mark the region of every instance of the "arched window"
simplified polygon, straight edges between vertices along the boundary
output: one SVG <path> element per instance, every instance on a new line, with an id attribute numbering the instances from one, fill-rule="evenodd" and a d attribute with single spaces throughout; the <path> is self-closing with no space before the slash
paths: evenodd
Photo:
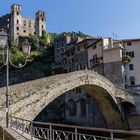
<path id="1" fill-rule="evenodd" d="M 71 99 L 69 100 L 68 100 L 67 104 L 67 108 L 69 112 L 69 115 L 72 116 L 76 116 L 77 110 L 76 102 L 72 99 Z"/>
<path id="2" fill-rule="evenodd" d="M 86 115 L 86 99 L 82 98 L 78 101 L 80 101 L 80 113 L 81 117 L 85 117 Z"/>

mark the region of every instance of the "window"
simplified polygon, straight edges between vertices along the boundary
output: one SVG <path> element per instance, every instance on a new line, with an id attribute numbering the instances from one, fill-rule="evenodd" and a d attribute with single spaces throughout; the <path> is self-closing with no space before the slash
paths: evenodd
<path id="1" fill-rule="evenodd" d="M 97 54 L 96 54 L 94 55 L 93 56 L 93 63 L 97 63 Z"/>
<path id="2" fill-rule="evenodd" d="M 44 29 L 44 26 L 42 24 L 42 29 Z"/>
<path id="3" fill-rule="evenodd" d="M 93 44 L 93 50 L 96 49 L 96 44 Z"/>
<path id="4" fill-rule="evenodd" d="M 70 116 L 76 116 L 77 108 L 76 103 L 73 99 L 69 99 L 67 103 L 67 106 L 69 113 Z"/>
<path id="5" fill-rule="evenodd" d="M 19 20 L 17 20 L 17 24 L 19 24 Z"/>
<path id="6" fill-rule="evenodd" d="M 43 17 L 42 20 L 43 21 L 44 21 Z"/>
<path id="7" fill-rule="evenodd" d="M 134 64 L 129 64 L 129 70 L 134 70 L 133 65 Z"/>
<path id="8" fill-rule="evenodd" d="M 86 100 L 82 98 L 80 100 L 80 113 L 81 117 L 85 117 L 86 115 Z"/>
<path id="9" fill-rule="evenodd" d="M 24 30 L 24 33 L 26 33 L 26 30 Z"/>
<path id="10" fill-rule="evenodd" d="M 131 81 L 131 86 L 134 86 L 135 85 L 135 81 Z"/>
<path id="11" fill-rule="evenodd" d="M 73 71 L 71 70 L 73 69 L 69 68 L 69 72 Z"/>
<path id="12" fill-rule="evenodd" d="M 72 57 L 74 54 L 74 52 L 71 52 Z"/>
<path id="13" fill-rule="evenodd" d="M 80 51 L 80 46 L 78 46 L 78 51 Z"/>
<path id="14" fill-rule="evenodd" d="M 127 46 L 132 46 L 132 42 L 127 42 Z"/>
<path id="15" fill-rule="evenodd" d="M 19 27 L 17 27 L 17 32 L 19 29 Z"/>
<path id="16" fill-rule="evenodd" d="M 127 81 L 127 75 L 126 74 L 124 75 L 125 81 L 126 83 Z"/>
<path id="17" fill-rule="evenodd" d="M 17 12 L 17 15 L 19 15 L 19 12 Z"/>
<path id="18" fill-rule="evenodd" d="M 73 59 L 72 57 L 71 62 L 74 63 L 74 58 Z"/>
<path id="19" fill-rule="evenodd" d="M 134 58 L 134 51 L 130 52 L 126 52 L 126 56 L 127 55 Z"/>

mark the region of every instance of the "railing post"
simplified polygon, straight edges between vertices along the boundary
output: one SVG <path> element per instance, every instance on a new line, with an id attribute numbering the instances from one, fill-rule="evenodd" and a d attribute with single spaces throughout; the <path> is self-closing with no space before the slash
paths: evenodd
<path id="1" fill-rule="evenodd" d="M 115 139 L 114 138 L 113 133 L 111 130 L 110 135 L 111 140 Z"/>
<path id="2" fill-rule="evenodd" d="M 52 140 L 52 125 L 50 124 L 49 128 L 50 126 L 50 140 Z"/>
<path id="3" fill-rule="evenodd" d="M 12 119 L 10 115 L 9 118 L 9 127 L 12 127 Z"/>
<path id="4" fill-rule="evenodd" d="M 75 130 L 75 140 L 78 140 L 77 129 L 76 127 Z"/>
<path id="5" fill-rule="evenodd" d="M 22 118 L 22 134 L 24 134 L 24 128 L 25 124 L 24 126 L 24 120 Z"/>
<path id="6" fill-rule="evenodd" d="M 31 140 L 33 140 L 33 123 L 31 121 L 30 132 L 31 136 Z"/>
<path id="7" fill-rule="evenodd" d="M 16 117 L 16 131 L 18 128 L 18 122 Z"/>

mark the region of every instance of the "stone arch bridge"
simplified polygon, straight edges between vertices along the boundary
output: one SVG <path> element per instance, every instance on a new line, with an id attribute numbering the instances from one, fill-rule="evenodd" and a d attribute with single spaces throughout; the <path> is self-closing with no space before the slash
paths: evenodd
<path id="1" fill-rule="evenodd" d="M 107 123 L 108 128 L 125 129 L 126 127 L 122 117 L 121 112 L 119 109 L 118 105 L 120 102 L 120 100 L 125 102 L 129 102 L 135 106 L 135 102 L 134 97 L 138 95 L 131 96 L 133 95 L 129 93 L 115 87 L 115 85 L 105 78 L 95 72 L 88 70 L 80 70 L 82 71 L 78 71 L 65 74 L 56 75 L 31 81 L 10 86 L 10 115 L 26 119 L 32 120 L 51 102 L 59 96 L 67 92 L 68 91 L 78 87 L 87 91 L 87 92 L 97 103 Z M 5 88 L 1 88 L 0 91 L 1 98 L 0 99 L 0 118 L 1 122 L 4 122 L 5 115 L 4 111 L 5 97 Z"/>

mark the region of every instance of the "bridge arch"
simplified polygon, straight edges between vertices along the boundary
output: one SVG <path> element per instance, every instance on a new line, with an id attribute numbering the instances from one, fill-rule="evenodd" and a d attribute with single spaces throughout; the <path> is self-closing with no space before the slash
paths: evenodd
<path id="1" fill-rule="evenodd" d="M 80 88 L 85 90 L 96 102 L 99 106 L 100 110 L 102 113 L 107 123 L 108 128 L 125 129 L 126 129 L 126 125 L 124 123 L 120 112 L 117 105 L 116 94 L 117 91 L 115 86 L 108 80 L 102 76 L 92 71 L 86 70 L 82 71 L 78 71 L 66 74 L 57 75 L 41 79 L 37 81 L 35 81 L 21 85 L 21 89 L 15 86 L 11 92 L 15 93 L 15 88 L 17 93 L 18 91 L 22 97 L 22 92 L 27 93 L 28 93 L 26 98 L 16 103 L 11 105 L 11 114 L 17 117 L 20 117 L 25 119 L 34 120 L 35 117 L 50 103 L 55 99 L 61 95 L 75 88 Z"/>

